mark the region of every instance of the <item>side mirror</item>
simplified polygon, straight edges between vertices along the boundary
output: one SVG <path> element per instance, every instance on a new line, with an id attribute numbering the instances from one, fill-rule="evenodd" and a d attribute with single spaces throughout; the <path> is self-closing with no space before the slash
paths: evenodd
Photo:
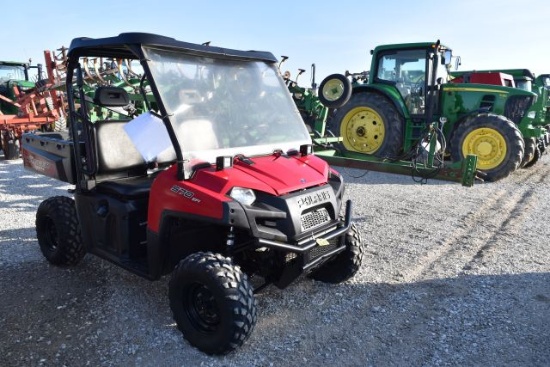
<path id="1" fill-rule="evenodd" d="M 451 63 L 452 57 L 452 51 L 450 50 L 445 50 L 444 55 L 442 62 L 443 65 L 449 65 Z"/>

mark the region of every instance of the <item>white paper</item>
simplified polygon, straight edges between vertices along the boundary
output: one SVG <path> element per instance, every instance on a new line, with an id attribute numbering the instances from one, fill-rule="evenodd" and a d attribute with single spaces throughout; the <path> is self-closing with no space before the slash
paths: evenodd
<path id="1" fill-rule="evenodd" d="M 136 148 L 141 154 L 146 162 L 153 162 L 159 154 L 172 147 L 172 144 L 167 131 L 161 119 L 148 112 L 146 112 L 135 118 L 125 125 L 124 129 L 132 141 Z"/>

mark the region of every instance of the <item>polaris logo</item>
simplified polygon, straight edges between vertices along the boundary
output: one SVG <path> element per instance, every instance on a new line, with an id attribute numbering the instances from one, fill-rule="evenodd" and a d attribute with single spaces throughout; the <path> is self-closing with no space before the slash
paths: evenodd
<path id="1" fill-rule="evenodd" d="M 323 190 L 312 194 L 300 197 L 297 201 L 297 203 L 300 209 L 304 208 L 305 207 L 310 207 L 320 203 L 329 201 L 331 199 L 331 195 L 329 190 Z"/>

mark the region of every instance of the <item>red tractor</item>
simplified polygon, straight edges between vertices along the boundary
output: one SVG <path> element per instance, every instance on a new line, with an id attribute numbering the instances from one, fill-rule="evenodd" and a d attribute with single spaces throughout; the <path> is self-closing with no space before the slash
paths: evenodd
<path id="1" fill-rule="evenodd" d="M 269 52 L 241 51 L 188 43 L 157 35 L 138 33 L 126 33 L 110 38 L 80 38 L 73 40 L 67 54 L 66 86 L 70 128 L 68 133 L 30 133 L 23 136 L 23 160 L 26 168 L 75 185 L 72 195 L 51 197 L 40 204 L 36 216 L 36 230 L 40 248 L 47 260 L 56 265 L 75 265 L 89 252 L 148 279 L 156 280 L 170 273 L 169 302 L 177 325 L 191 345 L 207 353 L 222 354 L 236 349 L 247 340 L 256 322 L 257 306 L 254 293 L 271 284 L 283 289 L 303 274 L 320 281 L 338 283 L 351 278 L 360 268 L 363 252 L 359 233 L 351 220 L 351 201 L 344 202 L 344 184 L 341 176 L 324 161 L 312 154 L 311 138 L 278 71 L 275 57 Z M 148 107 L 143 111 L 123 87 L 101 84 L 108 78 L 98 78 L 94 83 L 84 80 L 83 64 L 94 57 L 132 64 L 132 71 L 141 70 L 141 83 L 135 92 Z M 90 119 L 92 109 L 95 116 L 115 116 L 100 120 Z"/>

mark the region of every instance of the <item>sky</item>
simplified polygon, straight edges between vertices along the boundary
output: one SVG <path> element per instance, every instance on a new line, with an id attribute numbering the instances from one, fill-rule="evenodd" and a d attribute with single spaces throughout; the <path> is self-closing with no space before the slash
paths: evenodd
<path id="1" fill-rule="evenodd" d="M 537 75 L 550 72 L 550 0 L 457 0 L 453 1 L 417 0 L 383 0 L 295 1 L 283 0 L 266 2 L 237 0 L 212 0 L 192 1 L 180 0 L 152 1 L 102 0 L 70 2 L 58 0 L 49 0 L 38 5 L 30 2 L 5 1 L 1 9 L 3 30 L 0 34 L 0 60 L 25 61 L 31 58 L 33 64 L 44 62 L 43 51 L 69 46 L 72 38 L 81 37 L 97 38 L 114 36 L 124 32 L 141 32 L 154 33 L 193 43 L 211 42 L 211 45 L 242 50 L 258 50 L 272 52 L 279 60 L 282 55 L 290 57 L 282 66 L 283 71 L 289 70 L 294 80 L 299 68 L 307 71 L 298 79 L 301 86 L 311 85 L 312 63 L 316 66 L 315 80 L 318 85 L 329 74 L 368 71 L 371 59 L 370 50 L 381 44 L 440 41 L 453 50 L 453 55 L 462 57 L 460 70 L 507 68 L 528 68 Z"/>

